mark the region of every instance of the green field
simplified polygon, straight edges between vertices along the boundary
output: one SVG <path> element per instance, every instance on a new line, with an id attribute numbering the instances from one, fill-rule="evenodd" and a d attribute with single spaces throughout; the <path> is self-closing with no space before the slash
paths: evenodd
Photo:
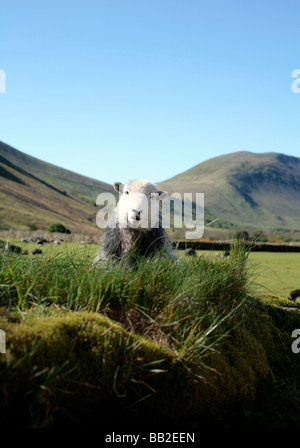
<path id="1" fill-rule="evenodd" d="M 288 298 L 290 291 L 294 289 L 300 289 L 300 253 L 287 253 L 265 252 L 252 252 L 249 257 L 248 261 L 248 265 L 250 276 L 250 280 L 253 290 L 259 294 L 270 294 L 284 298 Z M 210 257 L 210 256 L 218 258 L 223 253 L 219 251 L 197 251 L 197 255 L 200 256 Z M 184 251 L 177 251 L 179 257 L 184 256 Z M 300 299 L 297 299 L 298 303 Z"/>
<path id="2" fill-rule="evenodd" d="M 270 294 L 284 298 L 288 298 L 290 291 L 294 289 L 300 289 L 300 253 L 287 253 L 265 252 L 252 252 L 249 257 L 248 262 L 249 271 L 253 290 L 259 294 Z M 99 246 L 94 244 L 89 244 L 82 246 L 78 243 L 62 243 L 59 245 L 47 244 L 42 246 L 38 246 L 33 243 L 24 243 L 13 240 L 11 242 L 30 252 L 36 247 L 40 247 L 43 252 L 43 257 L 52 257 L 64 253 L 76 254 L 93 259 L 97 251 Z M 197 256 L 214 257 L 218 258 L 222 253 L 218 251 L 197 251 Z M 180 258 L 184 256 L 184 251 L 177 251 L 176 255 Z M 300 298 L 296 300 L 300 301 Z"/>
<path id="3" fill-rule="evenodd" d="M 257 286 L 258 290 L 268 294 L 272 294 L 287 298 L 288 298 L 290 291 L 294 289 L 300 289 L 300 253 L 283 253 L 261 252 L 253 252 L 249 258 L 249 263 L 253 272 L 253 280 Z"/>

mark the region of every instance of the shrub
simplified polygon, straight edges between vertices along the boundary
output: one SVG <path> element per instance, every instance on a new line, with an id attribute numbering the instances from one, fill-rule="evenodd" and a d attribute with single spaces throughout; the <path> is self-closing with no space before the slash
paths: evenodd
<path id="1" fill-rule="evenodd" d="M 249 239 L 249 233 L 247 231 L 243 230 L 244 231 L 238 231 L 236 234 L 236 239 L 240 241 L 246 240 L 244 241 L 249 241 L 250 237 Z"/>
<path id="2" fill-rule="evenodd" d="M 59 223 L 53 223 L 51 224 L 50 224 L 47 230 L 49 232 L 56 232 L 70 234 L 71 232 L 70 230 L 66 228 L 63 224 Z"/>
<path id="3" fill-rule="evenodd" d="M 34 223 L 27 223 L 26 226 L 32 231 L 34 231 L 38 229 L 37 225 Z"/>
<path id="4" fill-rule="evenodd" d="M 253 237 L 254 241 L 261 242 L 267 242 L 268 240 L 268 239 L 264 234 L 264 233 L 260 231 L 256 231 L 253 235 Z"/>

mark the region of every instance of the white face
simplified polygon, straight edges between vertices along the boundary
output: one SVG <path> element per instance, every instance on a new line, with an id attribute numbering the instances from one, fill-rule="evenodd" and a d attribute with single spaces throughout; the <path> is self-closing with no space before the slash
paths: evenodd
<path id="1" fill-rule="evenodd" d="M 127 227 L 134 228 L 148 229 L 158 227 L 159 221 L 159 199 L 164 199 L 167 195 L 167 193 L 158 191 L 156 187 L 148 181 L 130 181 L 125 184 L 115 183 L 115 189 L 120 192 L 120 197 L 117 208 L 119 223 L 120 227 L 127 228 Z"/>

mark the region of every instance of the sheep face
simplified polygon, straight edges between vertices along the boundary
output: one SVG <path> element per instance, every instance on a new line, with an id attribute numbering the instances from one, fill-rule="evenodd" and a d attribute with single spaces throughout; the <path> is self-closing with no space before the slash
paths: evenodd
<path id="1" fill-rule="evenodd" d="M 123 184 L 119 182 L 114 183 L 115 190 L 119 192 L 120 196 L 117 208 L 117 215 L 119 226 L 122 228 L 145 229 L 144 230 L 159 227 L 159 200 L 165 198 L 169 195 L 165 192 L 158 190 L 155 185 L 145 180 L 136 180 L 134 181 L 128 181 L 127 183 Z"/>

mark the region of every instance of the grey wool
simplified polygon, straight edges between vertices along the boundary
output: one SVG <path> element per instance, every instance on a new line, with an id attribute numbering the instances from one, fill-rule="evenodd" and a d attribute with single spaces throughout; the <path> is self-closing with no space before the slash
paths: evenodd
<path id="1" fill-rule="evenodd" d="M 150 197 L 152 193 L 165 196 L 167 192 L 160 192 L 154 185 L 147 181 L 130 181 L 125 184 L 117 183 L 114 184 L 116 190 L 121 194 L 117 206 L 113 212 L 107 226 L 104 230 L 100 247 L 95 258 L 95 263 L 103 264 L 110 260 L 114 263 L 124 262 L 126 266 L 132 266 L 141 258 L 150 258 L 157 254 L 161 254 L 176 261 L 176 257 L 173 255 L 172 245 L 168 235 L 164 228 L 162 228 L 161 215 L 158 215 L 158 222 L 153 226 L 150 225 L 150 219 L 144 220 L 144 227 L 138 227 L 135 225 L 142 221 L 146 213 L 145 207 L 148 208 L 150 203 Z M 148 200 L 141 205 L 133 195 L 143 193 Z M 128 225 L 124 227 L 124 220 L 126 216 Z M 120 227 L 120 220 L 123 224 Z"/>

